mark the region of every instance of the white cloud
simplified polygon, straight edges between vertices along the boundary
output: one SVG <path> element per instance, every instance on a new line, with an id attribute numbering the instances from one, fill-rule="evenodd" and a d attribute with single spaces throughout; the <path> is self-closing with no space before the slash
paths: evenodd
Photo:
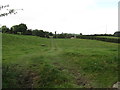
<path id="1" fill-rule="evenodd" d="M 13 8 L 22 8 L 25 10 L 23 11 L 18 11 L 18 14 L 0 18 L 1 24 L 3 25 L 5 24 L 10 27 L 11 26 L 16 24 L 23 23 L 27 24 L 28 28 L 36 29 L 36 28 L 54 32 L 55 30 L 59 32 L 59 33 L 63 32 L 74 33 L 81 33 L 85 34 L 100 33 L 105 33 L 106 27 L 106 23 L 108 27 L 108 33 L 114 33 L 117 29 L 117 6 L 115 8 L 114 4 L 111 8 L 109 4 L 108 7 L 102 7 L 101 4 L 102 3 L 108 4 L 109 2 L 117 5 L 117 0 L 75 0 L 1 0 L 1 4 L 10 4 L 10 7 Z"/>

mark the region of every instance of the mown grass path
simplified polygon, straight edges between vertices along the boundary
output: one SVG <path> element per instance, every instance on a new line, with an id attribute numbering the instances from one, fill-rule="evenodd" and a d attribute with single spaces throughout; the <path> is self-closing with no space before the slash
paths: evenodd
<path id="1" fill-rule="evenodd" d="M 51 51 L 48 51 L 48 54 L 50 52 L 51 53 L 50 60 L 51 64 L 52 64 L 58 68 L 59 70 L 63 71 L 67 71 L 68 73 L 72 75 L 74 80 L 73 80 L 75 84 L 81 87 L 85 87 L 89 88 L 93 87 L 89 84 L 92 83 L 83 75 L 81 75 L 80 70 L 79 71 L 80 67 L 79 69 L 75 67 L 78 67 L 74 65 L 73 67 L 73 63 L 70 63 L 70 62 L 66 60 L 67 59 L 60 54 L 64 53 L 64 51 L 57 43 L 57 39 L 55 39 L 51 38 Z"/>

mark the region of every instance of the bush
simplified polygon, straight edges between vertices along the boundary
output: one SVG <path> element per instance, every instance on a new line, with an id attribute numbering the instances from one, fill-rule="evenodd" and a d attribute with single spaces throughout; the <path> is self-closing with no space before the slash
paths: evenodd
<path id="1" fill-rule="evenodd" d="M 120 31 L 116 31 L 114 34 L 114 36 L 119 37 L 120 37 Z"/>

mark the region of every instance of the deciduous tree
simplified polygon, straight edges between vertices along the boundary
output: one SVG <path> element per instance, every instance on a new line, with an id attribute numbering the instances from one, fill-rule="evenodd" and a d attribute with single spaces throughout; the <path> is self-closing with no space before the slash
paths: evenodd
<path id="1" fill-rule="evenodd" d="M 9 28 L 5 26 L 3 26 L 1 27 L 2 33 L 9 33 Z"/>

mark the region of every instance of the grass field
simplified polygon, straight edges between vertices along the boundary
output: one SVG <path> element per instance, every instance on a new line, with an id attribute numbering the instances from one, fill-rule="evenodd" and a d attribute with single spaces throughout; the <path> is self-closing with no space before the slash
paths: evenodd
<path id="1" fill-rule="evenodd" d="M 117 39 L 119 39 L 119 37 L 109 36 L 97 36 L 95 37 L 106 38 Z"/>
<path id="2" fill-rule="evenodd" d="M 118 81 L 118 70 L 117 66 L 118 60 L 118 44 L 93 40 L 79 39 L 52 39 L 42 38 L 34 36 L 27 36 L 17 35 L 7 34 L 3 34 L 3 57 L 2 61 L 3 65 L 3 88 L 21 88 L 25 87 L 34 88 L 92 88 L 108 88 L 112 87 L 113 84 Z M 45 46 L 41 46 L 41 44 L 45 44 Z"/>

